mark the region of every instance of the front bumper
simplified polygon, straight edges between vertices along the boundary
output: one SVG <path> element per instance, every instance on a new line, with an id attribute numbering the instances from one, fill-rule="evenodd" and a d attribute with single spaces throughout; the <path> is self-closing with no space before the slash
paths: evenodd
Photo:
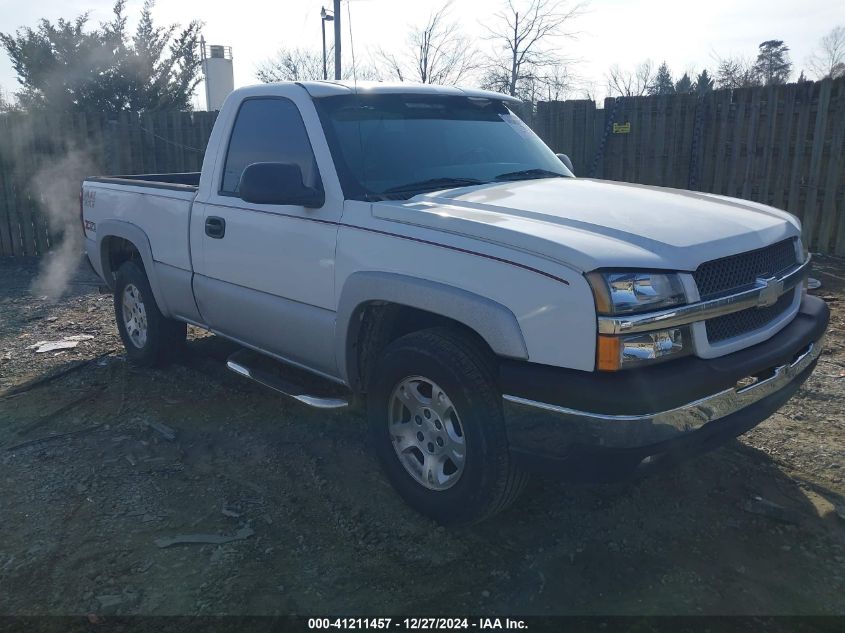
<path id="1" fill-rule="evenodd" d="M 595 480 L 604 468 L 600 463 L 623 468 L 636 467 L 651 456 L 688 453 L 710 448 L 755 426 L 783 405 L 810 375 L 821 351 L 830 312 L 823 300 L 805 295 L 794 321 L 766 342 L 712 360 L 690 357 L 655 366 L 613 373 L 575 371 L 515 361 L 503 361 L 500 367 L 500 384 L 504 397 L 509 444 L 517 460 L 537 470 L 560 470 Z"/>

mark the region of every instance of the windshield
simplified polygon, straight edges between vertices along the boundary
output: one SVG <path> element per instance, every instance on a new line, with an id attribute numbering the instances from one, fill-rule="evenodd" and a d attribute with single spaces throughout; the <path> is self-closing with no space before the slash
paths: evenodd
<path id="1" fill-rule="evenodd" d="M 498 181 L 573 176 L 548 147 L 513 113 L 502 102 L 484 98 L 403 94 L 332 96 L 315 100 L 346 196 L 352 199 L 408 198 L 421 192 Z"/>

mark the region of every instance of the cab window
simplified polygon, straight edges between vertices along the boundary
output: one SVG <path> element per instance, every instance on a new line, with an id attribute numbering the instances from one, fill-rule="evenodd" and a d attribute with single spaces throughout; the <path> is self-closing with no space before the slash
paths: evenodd
<path id="1" fill-rule="evenodd" d="M 316 162 L 303 120 L 296 105 L 291 100 L 280 98 L 246 99 L 241 105 L 232 130 L 223 171 L 220 194 L 237 195 L 241 175 L 248 165 L 259 162 L 269 162 L 292 163 L 300 166 L 304 184 L 318 189 L 322 188 Z"/>

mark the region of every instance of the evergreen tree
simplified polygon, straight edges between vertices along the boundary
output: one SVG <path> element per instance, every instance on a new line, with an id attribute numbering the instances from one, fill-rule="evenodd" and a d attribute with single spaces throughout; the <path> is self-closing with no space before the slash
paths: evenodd
<path id="1" fill-rule="evenodd" d="M 688 73 L 685 72 L 683 76 L 678 81 L 675 85 L 675 92 L 682 94 L 687 94 L 693 92 L 693 85 Z"/>
<path id="2" fill-rule="evenodd" d="M 163 109 L 190 110 L 193 92 L 199 80 L 200 62 L 198 42 L 200 23 L 195 21 L 183 29 L 176 25 L 156 27 L 150 18 L 154 0 L 145 0 L 135 35 L 126 32 L 125 0 L 116 0 L 113 19 L 93 29 L 87 28 L 89 16 L 85 13 L 73 20 L 58 19 L 55 23 L 43 18 L 35 28 L 23 27 L 12 34 L 0 33 L 0 43 L 10 57 L 22 88 L 16 95 L 22 108 L 103 112 L 110 114 L 127 111 L 136 112 Z"/>
<path id="3" fill-rule="evenodd" d="M 710 76 L 707 70 L 705 68 L 697 77 L 693 87 L 695 92 L 700 95 L 705 94 L 712 91 L 714 86 L 714 80 Z"/>
<path id="4" fill-rule="evenodd" d="M 673 94 L 675 91 L 675 86 L 669 68 L 665 61 L 659 66 L 653 82 L 649 89 L 648 93 L 651 95 L 660 95 Z"/>
<path id="5" fill-rule="evenodd" d="M 757 59 L 754 65 L 754 69 L 765 85 L 787 84 L 792 68 L 792 64 L 789 57 L 789 48 L 780 40 L 767 40 L 760 44 Z"/>

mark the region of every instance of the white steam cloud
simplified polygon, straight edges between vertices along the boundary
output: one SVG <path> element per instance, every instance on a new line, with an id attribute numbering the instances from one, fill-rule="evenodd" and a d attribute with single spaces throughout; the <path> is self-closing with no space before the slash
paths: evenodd
<path id="1" fill-rule="evenodd" d="M 32 285 L 31 291 L 38 296 L 45 296 L 51 301 L 59 300 L 67 291 L 71 280 L 81 261 L 83 246 L 83 235 L 79 215 L 79 193 L 82 179 L 97 172 L 94 161 L 88 153 L 74 147 L 51 157 L 45 157 L 44 163 L 30 182 L 31 190 L 38 193 L 42 210 L 46 215 L 51 234 L 60 236 L 60 243 L 51 245 L 51 250 L 43 256 L 39 273 Z"/>

